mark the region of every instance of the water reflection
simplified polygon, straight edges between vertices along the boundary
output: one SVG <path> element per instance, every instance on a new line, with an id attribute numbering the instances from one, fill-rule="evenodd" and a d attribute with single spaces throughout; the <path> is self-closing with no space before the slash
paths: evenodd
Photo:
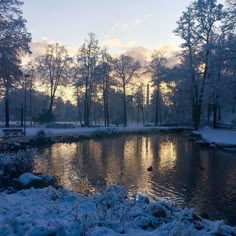
<path id="1" fill-rule="evenodd" d="M 216 216 L 220 218 L 227 218 L 231 223 L 236 224 L 236 196 L 236 159 L 233 154 L 210 150 L 200 149 L 198 145 L 188 142 L 184 136 L 173 134 L 159 134 L 155 135 L 146 135 L 124 136 L 109 138 L 105 138 L 101 140 L 88 140 L 70 144 L 55 144 L 47 148 L 41 148 L 38 153 L 36 158 L 38 165 L 38 171 L 58 176 L 60 179 L 60 183 L 66 187 L 79 191 L 86 192 L 93 189 L 97 182 L 104 182 L 108 184 L 119 184 L 127 187 L 130 193 L 137 192 L 148 195 L 151 199 L 163 198 L 176 204 L 182 206 L 194 207 L 200 212 L 207 212 L 211 217 Z M 153 171 L 149 173 L 146 169 L 152 165 Z"/>

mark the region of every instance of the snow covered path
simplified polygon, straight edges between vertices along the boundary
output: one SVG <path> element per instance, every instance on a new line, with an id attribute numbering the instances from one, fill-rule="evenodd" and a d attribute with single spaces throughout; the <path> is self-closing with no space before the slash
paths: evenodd
<path id="1" fill-rule="evenodd" d="M 167 235 L 220 235 L 225 236 L 232 235 L 236 235 L 236 228 L 225 225 L 223 221 L 212 221 L 206 220 L 197 215 L 190 209 L 185 209 L 181 210 L 173 207 L 167 203 L 159 201 L 155 202 L 150 202 L 146 197 L 140 197 L 132 200 L 127 198 L 126 191 L 122 188 L 113 186 L 108 189 L 102 194 L 90 197 L 82 196 L 77 193 L 62 189 L 57 190 L 52 187 L 41 189 L 35 189 L 23 190 L 14 194 L 0 193 L 0 235 L 8 236 L 13 235 L 18 236 L 25 235 L 29 236 L 54 235 L 66 235 L 70 236 L 77 235 L 94 235 L 98 236 L 109 235 L 158 235 L 162 236 Z"/>

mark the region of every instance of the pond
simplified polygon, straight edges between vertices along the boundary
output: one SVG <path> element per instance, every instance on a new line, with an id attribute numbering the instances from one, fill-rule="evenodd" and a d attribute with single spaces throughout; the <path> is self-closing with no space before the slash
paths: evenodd
<path id="1" fill-rule="evenodd" d="M 86 140 L 75 143 L 67 144 L 55 144 L 49 147 L 43 147 L 39 148 L 36 158 L 38 164 L 37 171 L 40 172 L 58 176 L 60 180 L 60 184 L 67 188 L 82 192 L 89 192 L 100 183 L 113 184 L 121 185 L 126 187 L 130 194 L 137 193 L 145 194 L 151 199 L 165 199 L 180 207 L 194 207 L 198 213 L 207 213 L 210 219 L 224 219 L 232 225 L 236 225 L 236 154 L 210 149 L 200 148 L 199 145 L 188 141 L 184 134 L 167 134 L 124 135 L 99 139 Z M 152 171 L 146 170 L 152 165 Z"/>

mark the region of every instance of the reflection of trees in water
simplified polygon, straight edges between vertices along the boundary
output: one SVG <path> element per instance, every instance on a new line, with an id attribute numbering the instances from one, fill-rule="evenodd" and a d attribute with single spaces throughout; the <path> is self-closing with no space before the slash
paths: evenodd
<path id="1" fill-rule="evenodd" d="M 148 194 L 153 197 L 162 197 L 173 200 L 185 206 L 193 206 L 200 211 L 207 211 L 211 215 L 217 211 L 228 212 L 233 215 L 232 203 L 236 201 L 236 190 L 235 186 L 236 178 L 235 172 L 236 166 L 236 159 L 232 158 L 232 154 L 206 149 L 202 149 L 197 145 L 187 141 L 185 137 L 174 134 L 154 134 L 150 135 L 131 135 L 114 137 L 95 140 L 87 140 L 72 144 L 55 144 L 48 148 L 40 149 L 37 160 L 40 166 L 38 171 L 55 175 L 60 176 L 62 185 L 79 191 L 82 188 L 91 188 L 91 184 L 95 185 L 97 181 L 118 184 L 128 187 L 129 190 Z M 153 166 L 153 171 L 148 173 L 147 169 L 149 166 Z M 84 181 L 87 175 L 88 181 Z"/>

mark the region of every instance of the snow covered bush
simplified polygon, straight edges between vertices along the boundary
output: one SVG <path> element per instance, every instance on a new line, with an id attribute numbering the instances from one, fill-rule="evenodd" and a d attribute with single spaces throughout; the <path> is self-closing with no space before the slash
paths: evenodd
<path id="1" fill-rule="evenodd" d="M 100 194 L 88 197 L 79 194 L 65 189 L 56 189 L 52 187 L 41 189 L 30 189 L 24 190 L 11 194 L 4 192 L 0 193 L 0 235 L 10 236 L 11 235 L 35 235 L 39 236 L 44 235 L 63 235 L 67 236 L 82 235 L 99 235 L 103 236 L 124 235 L 133 235 L 137 236 L 146 235 L 152 236 L 156 235 L 165 236 L 195 236 L 212 235 L 231 236 L 236 235 L 236 228 L 227 225 L 222 221 L 213 221 L 207 220 L 195 214 L 193 210 L 189 209 L 178 209 L 163 201 L 149 202 L 146 197 L 129 198 L 125 189 L 118 187 L 112 186 Z"/>
<path id="2" fill-rule="evenodd" d="M 34 170 L 35 166 L 35 162 L 33 158 L 33 156 L 34 150 L 28 150 L 26 151 L 20 151 L 16 153 L 4 154 L 0 154 L 0 186 L 5 186 L 10 183 L 13 179 L 19 176 L 23 173 L 27 172 L 31 172 Z"/>

